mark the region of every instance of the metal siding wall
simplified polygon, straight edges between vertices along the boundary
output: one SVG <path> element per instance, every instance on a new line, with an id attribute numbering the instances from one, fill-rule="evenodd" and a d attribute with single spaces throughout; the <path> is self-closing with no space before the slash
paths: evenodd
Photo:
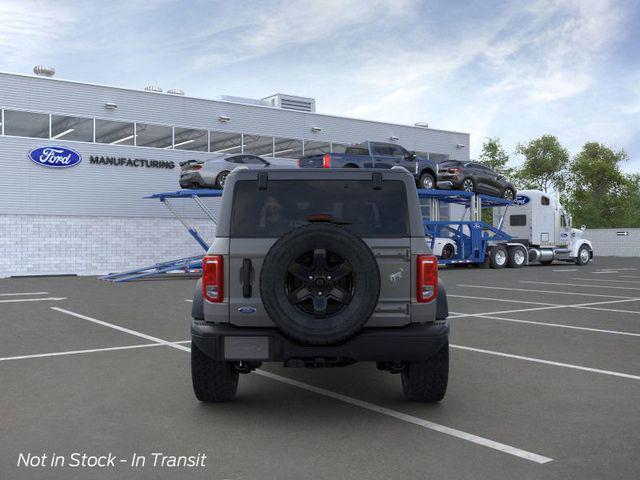
<path id="1" fill-rule="evenodd" d="M 164 217 L 170 215 L 166 208 L 157 200 L 141 198 L 152 193 L 178 190 L 179 161 L 190 158 L 207 158 L 208 154 L 201 152 L 184 152 L 150 148 L 96 144 L 55 140 L 44 140 L 15 137 L 0 137 L 0 171 L 3 187 L 0 191 L 0 202 L 3 214 L 30 214 L 104 216 L 127 216 Z M 61 169 L 43 167 L 27 159 L 27 154 L 31 149 L 45 145 L 59 146 L 73 149 L 82 155 L 82 162 L 77 166 Z M 163 169 L 90 164 L 90 155 L 142 158 L 174 161 L 175 169 Z M 193 202 L 186 199 L 175 201 L 176 208 L 188 217 L 203 218 L 200 210 L 193 206 Z M 218 200 L 210 200 L 215 211 Z"/>
<path id="2" fill-rule="evenodd" d="M 640 256 L 640 228 L 619 228 L 617 229 L 587 229 L 584 234 L 584 237 L 592 242 L 594 251 L 594 257 L 605 256 L 636 257 Z M 628 235 L 617 235 L 618 232 L 628 232 Z"/>
<path id="3" fill-rule="evenodd" d="M 187 97 L 72 82 L 36 77 L 0 73 L 0 107 L 21 109 L 82 116 L 89 116 L 179 126 L 183 126 L 313 140 L 354 143 L 366 140 L 389 141 L 389 137 L 393 135 L 400 137 L 398 143 L 410 149 L 446 154 L 461 160 L 469 160 L 469 134 L 443 131 L 324 115 Z M 114 112 L 104 109 L 105 102 L 114 102 L 119 106 Z M 218 121 L 219 115 L 227 115 L 232 119 L 225 123 Z M 323 127 L 323 132 L 311 133 L 311 126 Z M 464 144 L 467 148 L 457 149 L 456 144 Z"/>
<path id="4" fill-rule="evenodd" d="M 469 144 L 469 134 L 433 130 L 278 109 L 145 92 L 42 78 L 0 73 L 0 108 L 104 118 L 273 136 L 339 143 L 353 143 L 365 140 L 389 141 L 390 136 L 395 135 L 406 148 L 445 154 L 464 159 L 468 158 L 468 148 L 456 149 L 458 143 Z M 147 194 L 178 189 L 179 162 L 190 158 L 201 159 L 210 158 L 211 154 L 198 152 L 38 139 L 0 136 L 0 166 L 4 187 L 0 195 L 4 213 L 14 214 L 86 215 L 109 216 L 168 216 L 166 209 L 156 201 L 141 199 Z M 76 150 L 84 157 L 81 165 L 67 169 L 47 169 L 27 160 L 27 153 L 30 149 L 46 145 L 58 145 Z M 172 160 L 177 166 L 171 170 L 89 164 L 90 155 Z M 175 202 L 182 213 L 201 219 L 200 210 L 187 207 L 188 201 Z M 114 111 L 105 110 L 105 102 L 115 102 L 119 107 Z M 232 118 L 227 124 L 217 121 L 221 114 Z M 310 127 L 322 127 L 322 132 L 312 133 Z"/>

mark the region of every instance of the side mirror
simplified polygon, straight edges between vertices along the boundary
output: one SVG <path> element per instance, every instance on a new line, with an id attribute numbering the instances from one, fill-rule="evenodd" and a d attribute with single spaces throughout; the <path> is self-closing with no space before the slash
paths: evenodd
<path id="1" fill-rule="evenodd" d="M 579 228 L 583 231 L 585 231 L 587 227 L 585 226 L 587 225 L 583 225 Z"/>
<path id="2" fill-rule="evenodd" d="M 416 158 L 416 152 L 414 151 L 409 151 L 407 155 L 405 155 L 405 159 L 410 160 L 412 160 Z"/>

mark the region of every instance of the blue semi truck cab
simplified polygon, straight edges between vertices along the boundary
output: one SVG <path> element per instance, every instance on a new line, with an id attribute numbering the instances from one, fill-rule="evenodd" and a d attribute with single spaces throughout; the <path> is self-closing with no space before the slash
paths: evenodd
<path id="1" fill-rule="evenodd" d="M 348 146 L 343 154 L 335 153 L 329 153 L 305 156 L 299 160 L 299 167 L 304 168 L 380 168 L 389 169 L 395 166 L 399 166 L 404 168 L 414 175 L 418 188 L 425 189 L 436 189 L 438 174 L 438 165 L 436 161 L 407 150 L 401 146 L 393 143 L 373 142 L 367 141 L 362 143 Z"/>

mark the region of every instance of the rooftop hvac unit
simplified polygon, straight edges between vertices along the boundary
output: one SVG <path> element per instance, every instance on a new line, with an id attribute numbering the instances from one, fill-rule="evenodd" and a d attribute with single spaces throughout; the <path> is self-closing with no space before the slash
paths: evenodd
<path id="1" fill-rule="evenodd" d="M 161 87 L 152 85 L 151 85 L 144 87 L 145 92 L 146 91 L 160 93 L 164 90 Z"/>
<path id="2" fill-rule="evenodd" d="M 265 100 L 255 99 L 245 97 L 231 96 L 227 95 L 223 95 L 218 98 L 223 101 L 242 104 L 250 105 L 263 106 L 270 106 L 271 104 Z"/>
<path id="3" fill-rule="evenodd" d="M 167 90 L 167 94 L 182 96 L 186 95 L 185 94 L 184 91 L 183 91 L 179 89 L 174 88 Z"/>
<path id="4" fill-rule="evenodd" d="M 34 75 L 35 74 L 39 76 L 49 77 L 53 77 L 55 74 L 55 68 L 42 65 L 38 65 L 33 68 Z"/>
<path id="5" fill-rule="evenodd" d="M 302 97 L 283 94 L 276 94 L 262 99 L 270 103 L 269 105 L 279 108 L 307 112 L 315 112 L 315 99 L 307 97 Z"/>

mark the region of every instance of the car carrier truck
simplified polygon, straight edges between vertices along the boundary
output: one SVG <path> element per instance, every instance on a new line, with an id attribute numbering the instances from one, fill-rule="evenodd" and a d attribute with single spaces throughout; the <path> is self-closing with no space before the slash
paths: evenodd
<path id="1" fill-rule="evenodd" d="M 511 237 L 509 244 L 521 244 L 527 249 L 527 260 L 531 263 L 538 262 L 544 264 L 551 264 L 554 260 L 574 262 L 579 265 L 587 264 L 593 257 L 593 248 L 591 242 L 583 237 L 585 225 L 579 229 L 573 228 L 571 216 L 567 213 L 556 197 L 537 190 L 520 191 L 512 205 L 507 208 L 505 215 L 494 215 L 494 226 L 501 229 Z"/>
<path id="2" fill-rule="evenodd" d="M 428 214 L 423 221 L 426 236 L 432 250 L 438 256 L 440 265 L 470 264 L 481 265 L 497 268 L 509 267 L 516 268 L 532 263 L 551 264 L 554 260 L 573 262 L 583 266 L 593 259 L 593 249 L 591 243 L 583 238 L 584 228 L 576 229 L 571 227 L 571 218 L 555 197 L 541 191 L 529 190 L 519 192 L 514 201 L 501 198 L 461 191 L 418 190 L 423 206 L 428 206 Z M 491 209 L 493 219 L 491 224 L 483 222 L 482 210 Z M 440 218 L 440 208 L 441 204 L 449 204 L 449 214 L 446 219 Z M 453 220 L 453 216 L 458 216 L 459 220 Z"/>

